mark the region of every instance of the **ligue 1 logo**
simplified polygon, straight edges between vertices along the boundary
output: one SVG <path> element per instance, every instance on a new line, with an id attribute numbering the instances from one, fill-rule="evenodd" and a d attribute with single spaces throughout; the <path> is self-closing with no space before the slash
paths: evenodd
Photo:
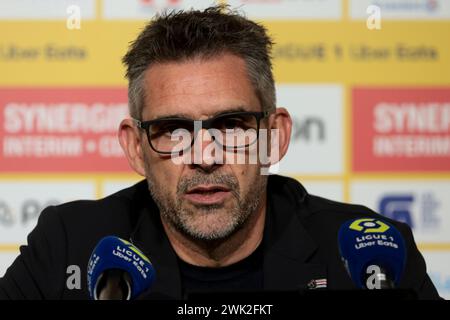
<path id="1" fill-rule="evenodd" d="M 119 246 L 117 246 L 116 250 L 123 253 L 128 256 L 133 258 L 135 260 L 139 260 L 138 257 L 150 264 L 151 264 L 150 260 L 140 251 L 131 243 L 125 240 L 119 238 L 118 240 L 120 240 L 126 247 L 127 248 L 122 248 Z"/>
<path id="2" fill-rule="evenodd" d="M 368 218 L 362 218 L 364 219 L 359 219 L 350 224 L 349 229 L 357 231 L 364 233 L 383 233 L 389 230 L 390 226 L 380 220 Z"/>
<path id="3" fill-rule="evenodd" d="M 338 236 L 339 250 L 345 266 L 351 278 L 359 288 L 366 289 L 385 289 L 392 288 L 398 285 L 401 278 L 406 259 L 406 251 L 404 241 L 402 235 L 396 228 L 387 221 L 383 221 L 379 219 L 366 217 L 367 218 L 359 218 L 346 221 L 339 229 Z"/>

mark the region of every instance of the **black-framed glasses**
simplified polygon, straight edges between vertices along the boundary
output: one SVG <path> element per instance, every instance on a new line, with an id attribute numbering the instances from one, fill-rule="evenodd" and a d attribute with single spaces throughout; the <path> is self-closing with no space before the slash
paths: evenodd
<path id="1" fill-rule="evenodd" d="M 252 112 L 240 111 L 220 114 L 205 120 L 195 120 L 183 118 L 165 118 L 147 121 L 142 121 L 133 119 L 137 127 L 145 131 L 151 148 L 156 152 L 162 154 L 170 154 L 183 152 L 189 149 L 193 146 L 198 133 L 202 129 L 206 129 L 215 143 L 227 150 L 237 150 L 246 148 L 257 142 L 259 137 L 260 121 L 270 115 L 269 111 L 261 112 Z"/>

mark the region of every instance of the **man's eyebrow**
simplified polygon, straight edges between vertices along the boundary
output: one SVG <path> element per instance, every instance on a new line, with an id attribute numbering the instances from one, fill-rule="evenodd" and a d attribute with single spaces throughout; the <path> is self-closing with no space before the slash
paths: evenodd
<path id="1" fill-rule="evenodd" d="M 151 121 L 156 120 L 172 119 L 174 118 L 181 119 L 192 120 L 189 116 L 183 113 L 179 113 L 175 114 L 171 114 L 157 117 L 151 120 Z"/>
<path id="2" fill-rule="evenodd" d="M 222 110 L 217 112 L 212 115 L 213 117 L 219 115 L 231 113 L 238 112 L 245 112 L 250 111 L 249 109 L 244 106 L 239 106 L 231 108 L 224 110 Z"/>
<path id="3" fill-rule="evenodd" d="M 197 120 L 199 119 L 193 119 L 188 115 L 184 113 L 177 113 L 173 114 L 170 114 L 162 116 L 157 117 L 151 120 L 157 120 L 172 119 L 176 118 L 176 119 Z M 218 111 L 212 114 L 211 117 L 216 117 L 214 116 L 225 114 L 237 112 L 245 112 L 250 111 L 249 109 L 243 106 L 236 106 L 238 107 L 234 107 L 227 109 Z"/>

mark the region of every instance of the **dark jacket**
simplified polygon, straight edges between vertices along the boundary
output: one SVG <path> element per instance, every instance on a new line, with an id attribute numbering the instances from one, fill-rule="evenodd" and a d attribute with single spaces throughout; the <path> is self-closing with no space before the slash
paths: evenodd
<path id="1" fill-rule="evenodd" d="M 27 246 L 22 246 L 18 257 L 0 281 L 0 299 L 88 299 L 86 274 L 87 264 L 93 249 L 103 236 L 113 235 L 130 240 L 150 258 L 156 270 L 156 279 L 151 292 L 180 300 L 182 292 L 180 274 L 176 255 L 164 232 L 157 208 L 149 193 L 146 180 L 135 185 L 100 200 L 90 201 L 77 201 L 47 208 L 42 212 L 36 228 L 29 234 Z M 300 183 L 290 178 L 275 175 L 269 177 L 268 190 L 268 207 L 264 234 L 263 261 L 264 288 L 268 290 L 293 290 L 305 288 L 311 280 L 326 278 L 328 289 L 351 289 L 355 288 L 341 261 L 337 243 L 337 232 L 342 223 L 350 219 L 361 217 L 379 217 L 376 213 L 363 206 L 339 203 L 308 194 Z M 425 263 L 415 244 L 409 227 L 404 224 L 388 220 L 398 228 L 404 237 L 407 249 L 406 271 L 400 285 L 405 288 L 413 288 L 420 298 L 429 299 L 439 298 L 438 293 L 426 273 Z M 71 265 L 78 265 L 82 271 L 81 289 L 68 290 L 66 283 L 68 276 L 67 267 Z"/>

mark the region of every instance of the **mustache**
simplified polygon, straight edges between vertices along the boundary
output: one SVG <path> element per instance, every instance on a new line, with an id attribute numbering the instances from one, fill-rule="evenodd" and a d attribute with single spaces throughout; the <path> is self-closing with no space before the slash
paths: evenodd
<path id="1" fill-rule="evenodd" d="M 189 177 L 185 177 L 181 178 L 178 184 L 177 189 L 177 194 L 181 195 L 185 193 L 189 190 L 201 184 L 216 184 L 226 186 L 235 196 L 239 196 L 239 185 L 238 181 L 234 175 L 228 174 L 205 174 L 199 173 Z"/>

